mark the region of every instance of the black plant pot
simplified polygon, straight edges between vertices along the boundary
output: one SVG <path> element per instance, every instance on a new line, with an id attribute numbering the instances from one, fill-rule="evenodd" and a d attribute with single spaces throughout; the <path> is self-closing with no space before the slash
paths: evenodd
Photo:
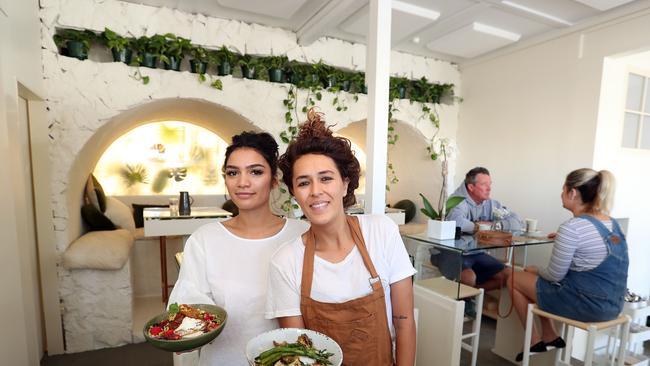
<path id="1" fill-rule="evenodd" d="M 202 61 L 194 59 L 193 59 L 189 61 L 190 63 L 190 71 L 193 73 L 203 74 L 206 72 L 207 68 L 207 62 Z"/>
<path id="2" fill-rule="evenodd" d="M 126 48 L 121 50 L 111 49 L 111 50 L 113 57 L 114 62 L 122 62 L 126 64 L 130 64 L 132 60 L 132 56 L 133 52 L 131 49 L 126 49 Z"/>
<path id="3" fill-rule="evenodd" d="M 307 74 L 305 78 L 305 83 L 306 83 L 310 86 L 316 86 L 320 84 L 320 79 L 318 75 L 316 74 Z"/>
<path id="4" fill-rule="evenodd" d="M 301 75 L 299 73 L 295 72 L 291 72 L 288 76 L 288 80 L 291 84 L 296 85 L 300 84 L 302 81 Z"/>
<path id="5" fill-rule="evenodd" d="M 83 60 L 87 59 L 88 55 L 86 49 L 85 51 L 83 42 L 79 41 L 72 40 L 68 40 L 66 43 L 67 51 L 67 55 L 71 57 L 74 57 L 78 59 Z"/>
<path id="6" fill-rule="evenodd" d="M 229 62 L 225 61 L 222 62 L 222 63 L 218 65 L 217 70 L 217 72 L 219 76 L 223 76 L 230 75 L 231 73 L 231 66 Z"/>
<path id="7" fill-rule="evenodd" d="M 328 89 L 333 87 L 337 85 L 337 80 L 335 76 L 328 76 L 325 80 L 324 86 Z"/>
<path id="8" fill-rule="evenodd" d="M 349 92 L 351 88 L 351 84 L 350 80 L 345 80 L 341 82 L 342 90 Z"/>
<path id="9" fill-rule="evenodd" d="M 401 85 L 398 89 L 399 99 L 405 99 L 406 97 L 406 88 L 402 86 Z"/>
<path id="10" fill-rule="evenodd" d="M 242 76 L 247 79 L 255 79 L 256 74 L 255 73 L 255 67 L 253 67 L 243 66 L 242 64 L 241 68 Z"/>
<path id="11" fill-rule="evenodd" d="M 284 71 L 281 69 L 272 68 L 268 70 L 269 80 L 271 82 L 282 83 L 284 78 Z"/>
<path id="12" fill-rule="evenodd" d="M 182 58 L 178 58 L 175 56 L 168 56 L 169 61 L 168 63 L 164 63 L 164 67 L 167 71 L 168 70 L 180 71 L 181 61 L 182 63 Z"/>
<path id="13" fill-rule="evenodd" d="M 145 67 L 152 68 L 157 68 L 158 58 L 153 54 L 146 52 L 142 54 L 142 60 L 141 65 Z"/>

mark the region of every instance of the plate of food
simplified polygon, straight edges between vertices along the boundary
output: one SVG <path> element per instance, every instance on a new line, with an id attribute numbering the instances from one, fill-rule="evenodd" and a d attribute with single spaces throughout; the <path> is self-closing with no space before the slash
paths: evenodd
<path id="1" fill-rule="evenodd" d="M 300 366 L 304 365 L 321 366 L 329 365 L 340 366 L 343 359 L 342 351 L 339 345 L 331 338 L 321 333 L 307 329 L 289 328 L 280 328 L 263 333 L 255 337 L 248 342 L 246 348 L 246 355 L 250 366 Z"/>
<path id="2" fill-rule="evenodd" d="M 144 336 L 147 342 L 160 349 L 172 352 L 180 352 L 189 351 L 200 347 L 214 340 L 222 331 L 227 319 L 227 314 L 224 309 L 215 305 L 205 304 L 174 304 L 170 305 L 168 311 L 153 318 L 146 323 L 143 329 Z"/>

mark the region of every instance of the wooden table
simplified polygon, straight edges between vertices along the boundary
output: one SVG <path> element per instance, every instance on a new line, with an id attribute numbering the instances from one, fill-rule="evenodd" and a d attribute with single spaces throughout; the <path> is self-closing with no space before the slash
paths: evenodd
<path id="1" fill-rule="evenodd" d="M 166 237 L 178 235 L 187 236 L 191 235 L 194 231 L 205 224 L 223 220 L 228 218 L 233 214 L 218 207 L 192 207 L 191 215 L 171 215 L 169 208 L 145 208 L 143 212 L 145 236 L 158 236 L 160 244 L 161 287 L 162 289 L 162 301 L 166 303 L 169 295 L 169 286 L 167 282 L 166 247 Z"/>

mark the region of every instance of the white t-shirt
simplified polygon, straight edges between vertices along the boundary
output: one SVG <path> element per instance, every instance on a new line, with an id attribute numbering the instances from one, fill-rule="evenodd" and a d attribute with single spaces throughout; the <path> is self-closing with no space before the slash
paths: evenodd
<path id="1" fill-rule="evenodd" d="M 390 289 L 390 285 L 416 273 L 411 263 L 396 224 L 388 217 L 381 215 L 358 215 L 362 234 L 372 262 L 381 279 L 385 295 L 388 322 L 392 335 L 394 335 Z M 329 303 L 341 303 L 368 295 L 373 291 L 369 282 L 370 274 L 366 268 L 360 253 L 356 247 L 339 263 L 331 263 L 315 255 L 314 262 L 314 271 L 310 298 L 314 300 Z M 301 315 L 300 304 L 300 295 L 303 261 L 305 249 L 301 236 L 278 249 L 271 260 L 265 317 L 269 319 L 280 317 L 295 316 Z"/>
<path id="2" fill-rule="evenodd" d="M 215 304 L 224 308 L 228 315 L 227 323 L 219 337 L 211 344 L 202 347 L 199 365 L 248 365 L 245 354 L 246 343 L 255 336 L 263 332 L 277 328 L 277 322 L 264 319 L 264 306 L 266 298 L 269 262 L 272 255 L 281 245 L 298 237 L 310 227 L 306 221 L 287 219 L 282 230 L 272 237 L 261 239 L 244 239 L 233 234 L 220 223 L 213 223 L 203 226 L 193 233 L 185 245 L 183 262 L 178 279 L 170 296 L 169 303 L 200 303 Z"/>

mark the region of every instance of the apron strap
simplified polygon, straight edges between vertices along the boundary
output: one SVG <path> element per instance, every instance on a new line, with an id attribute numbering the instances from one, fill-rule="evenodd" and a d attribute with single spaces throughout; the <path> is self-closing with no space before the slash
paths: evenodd
<path id="1" fill-rule="evenodd" d="M 371 276 L 369 282 L 374 291 L 383 290 L 380 279 L 367 250 L 357 217 L 350 216 L 346 216 L 347 223 L 352 235 L 353 240 L 362 257 L 364 263 Z M 303 262 L 303 268 L 301 286 L 301 296 L 310 298 L 313 279 L 315 248 L 315 237 L 311 228 L 305 233 L 305 250 Z"/>

